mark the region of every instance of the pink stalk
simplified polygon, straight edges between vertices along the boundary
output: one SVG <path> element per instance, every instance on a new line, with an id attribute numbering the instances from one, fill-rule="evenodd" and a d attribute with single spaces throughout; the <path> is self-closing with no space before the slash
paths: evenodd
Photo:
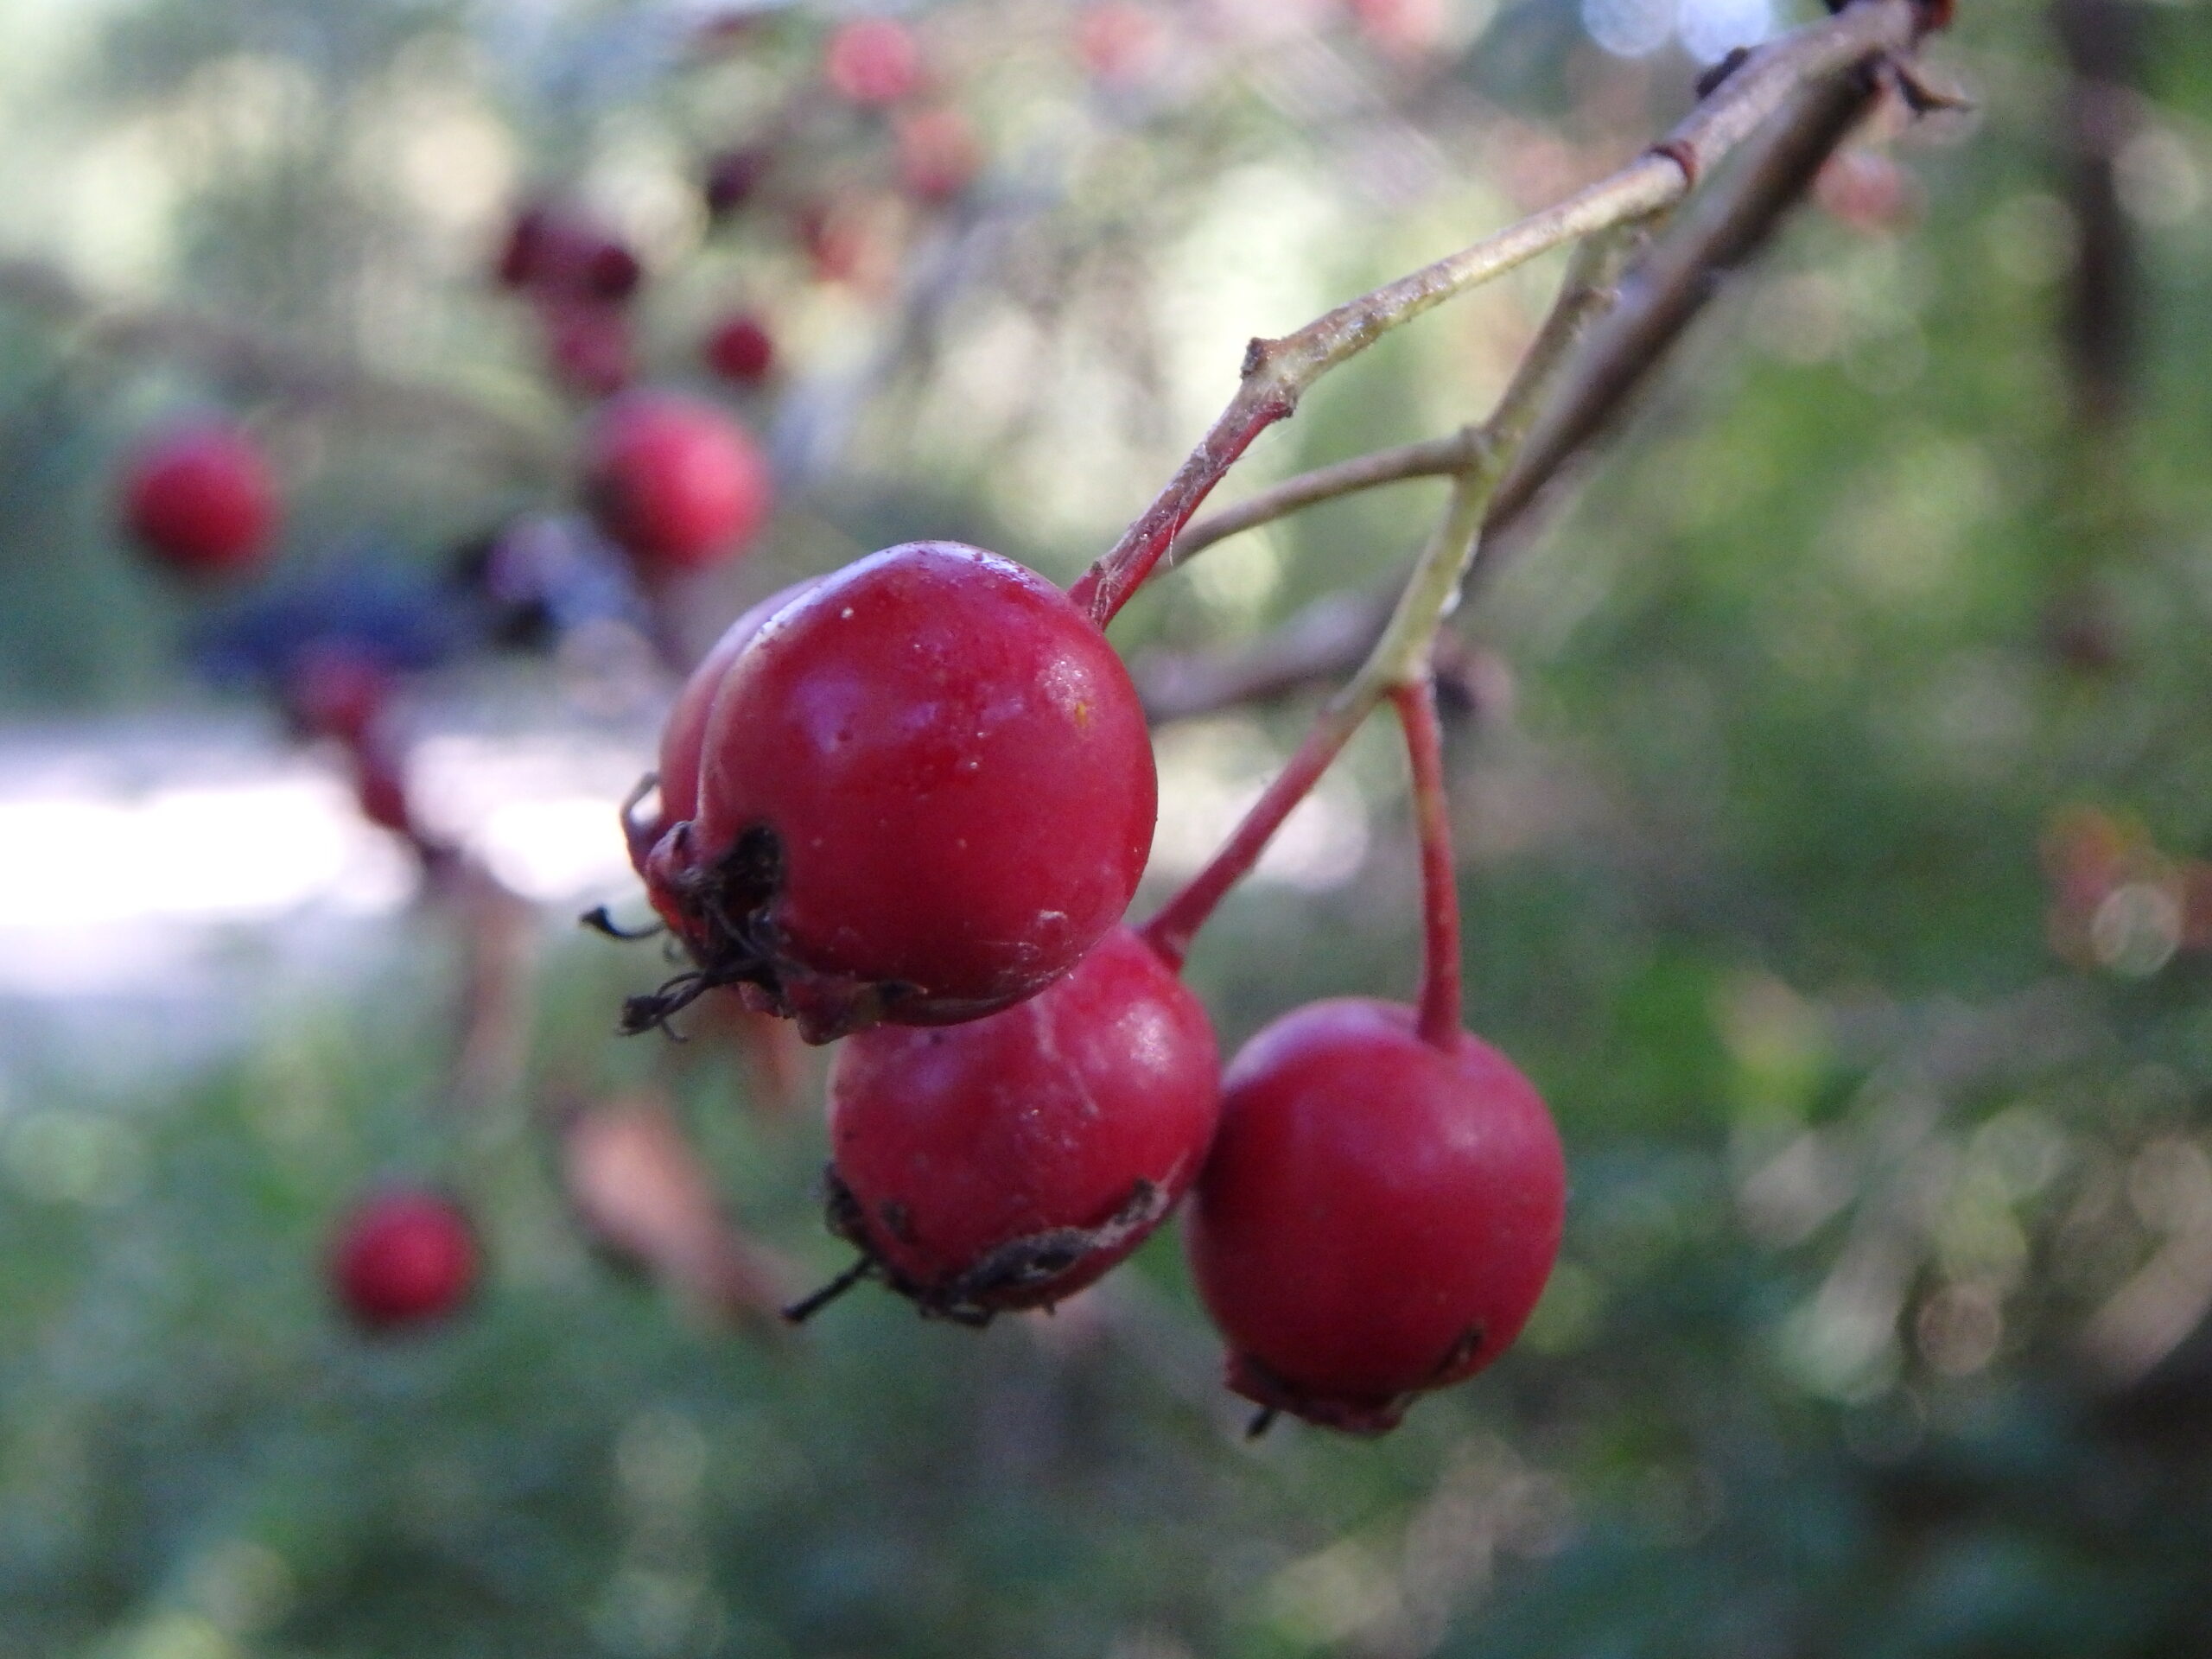
<path id="1" fill-rule="evenodd" d="M 1460 926 L 1441 743 L 1433 677 L 1425 677 L 1417 683 L 1394 687 L 1391 696 L 1404 732 L 1412 779 L 1412 797 L 1420 841 L 1424 917 L 1424 964 L 1419 1008 L 1419 1035 L 1432 1046 L 1448 1050 L 1461 1032 Z"/>
<path id="2" fill-rule="evenodd" d="M 1277 830 L 1307 795 L 1355 732 L 1367 710 L 1332 703 L 1317 718 L 1298 751 L 1265 791 L 1215 856 L 1141 930 L 1142 937 L 1173 969 L 1181 969 L 1192 942 L 1228 892 L 1252 869 Z"/>

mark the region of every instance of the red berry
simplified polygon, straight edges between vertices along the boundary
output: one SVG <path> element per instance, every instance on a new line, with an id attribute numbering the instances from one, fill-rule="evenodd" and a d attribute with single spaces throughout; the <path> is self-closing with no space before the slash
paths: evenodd
<path id="1" fill-rule="evenodd" d="M 604 531 L 651 574 L 703 569 L 737 555 L 764 525 L 772 510 L 772 486 L 766 461 L 742 426 L 709 403 L 670 391 L 640 391 L 604 404 L 587 436 L 584 465 L 587 496 Z"/>
<path id="2" fill-rule="evenodd" d="M 1354 1433 L 1379 1433 L 1394 1426 L 1414 1396 L 1476 1373 L 1513 1342 L 1536 1302 L 1557 1254 L 1565 1206 L 1565 1168 L 1557 1134 L 1535 1090 L 1497 1051 L 1462 1032 L 1448 1052 L 1421 1040 L 1412 1008 L 1361 998 L 1312 1003 L 1266 1027 L 1236 1058 L 1225 1073 L 1220 1132 L 1193 1198 L 1185 1238 L 1200 1293 L 1230 1344 L 1229 1385 L 1256 1403 Z"/>
<path id="3" fill-rule="evenodd" d="M 1115 928 L 1070 972 L 1030 1000 L 986 1018 L 942 1030 L 877 1027 L 839 1047 L 830 1082 L 831 1225 L 862 1251 L 888 1282 L 931 1313 L 978 1324 L 999 1311 L 1050 1305 L 1086 1287 L 1125 1257 L 1156 1228 L 1196 1176 L 1214 1130 L 1220 1085 L 1217 1042 L 1204 1008 L 1156 951 L 1128 928 Z"/>
<path id="4" fill-rule="evenodd" d="M 919 43 L 907 26 L 890 18 L 866 18 L 842 24 L 832 35 L 826 48 L 824 70 L 831 87 L 849 102 L 866 106 L 884 106 L 899 101 L 918 88 L 923 71 Z"/>
<path id="5" fill-rule="evenodd" d="M 1121 917 L 1141 874 L 1154 828 L 1157 791 L 1144 716 L 1128 673 L 1100 631 L 1058 588 L 1013 563 L 958 543 L 916 542 L 862 559 L 778 612 L 729 666 L 705 728 L 696 821 L 673 824 L 646 862 L 657 909 L 685 916 L 706 983 L 746 982 L 760 1004 L 798 1019 L 809 1040 L 823 1041 L 882 1019 L 924 1026 L 977 1018 L 1034 994 L 1070 967 Z M 658 1019 L 645 998 L 632 1014 Z"/>
<path id="6" fill-rule="evenodd" d="M 143 445 L 128 461 L 122 480 L 123 518 L 128 529 L 150 555 L 188 575 L 213 575 L 238 573 L 260 563 L 267 550 L 280 510 L 276 481 L 259 447 L 241 430 L 211 421 L 179 427 Z"/>
<path id="7" fill-rule="evenodd" d="M 756 385 L 766 378 L 775 357 L 772 339 L 762 321 L 751 313 L 739 312 L 727 317 L 709 334 L 704 354 L 709 365 L 719 376 L 741 385 Z"/>
<path id="8" fill-rule="evenodd" d="M 968 187 L 983 165 L 982 145 L 969 118 L 957 108 L 939 107 L 913 111 L 899 118 L 895 130 L 900 179 L 907 193 L 925 202 L 940 203 L 955 197 Z"/>
<path id="9" fill-rule="evenodd" d="M 337 1299 L 359 1324 L 372 1330 L 390 1330 L 432 1319 L 453 1313 L 469 1295 L 478 1274 L 478 1244 L 467 1216 L 452 1198 L 433 1190 L 398 1187 L 367 1198 L 340 1221 L 331 1246 L 328 1273 Z"/>

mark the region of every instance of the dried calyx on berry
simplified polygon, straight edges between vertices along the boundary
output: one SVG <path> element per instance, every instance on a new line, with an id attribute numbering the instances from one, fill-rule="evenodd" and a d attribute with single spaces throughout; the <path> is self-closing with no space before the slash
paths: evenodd
<path id="1" fill-rule="evenodd" d="M 1035 994 L 1073 965 L 1127 908 L 1149 850 L 1157 798 L 1150 743 L 1135 686 L 1104 636 L 1058 589 L 1019 565 L 961 543 L 912 543 L 882 551 L 832 575 L 717 648 L 710 690 L 696 678 L 667 731 L 661 813 L 629 829 L 652 903 L 696 960 L 696 970 L 627 1007 L 626 1028 L 652 1027 L 709 986 L 739 985 L 751 1005 L 796 1019 L 808 1040 L 822 1043 L 879 1022 L 937 1026 L 979 1018 Z"/>
<path id="2" fill-rule="evenodd" d="M 1218 1049 L 1205 1009 L 1159 953 L 1128 928 L 1116 928 L 1071 971 L 1034 997 L 984 1019 L 940 1030 L 876 1027 L 840 1046 L 830 1080 L 830 1227 L 862 1253 L 857 1268 L 789 1313 L 799 1319 L 862 1276 L 877 1276 L 931 1315 L 980 1325 L 1001 1312 L 1050 1306 L 1087 1287 L 1132 1252 L 1165 1218 L 1196 1176 L 1213 1134 L 1219 1093 Z"/>

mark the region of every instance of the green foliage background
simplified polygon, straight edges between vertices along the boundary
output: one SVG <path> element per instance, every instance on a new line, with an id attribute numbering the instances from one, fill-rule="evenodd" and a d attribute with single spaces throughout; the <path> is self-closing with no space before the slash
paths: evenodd
<path id="1" fill-rule="evenodd" d="M 826 1274 L 838 1261 L 812 1218 L 819 1125 L 750 1109 L 751 1074 L 719 1051 L 670 1058 L 601 1036 L 637 962 L 553 929 L 518 1086 L 466 1117 L 437 1109 L 459 969 L 449 931 L 425 915 L 337 992 L 267 986 L 243 1051 L 111 1083 L 95 1012 L 0 1065 L 0 1652 L 164 1659 L 385 1655 L 1099 1656 L 2181 1656 L 2212 1650 L 2212 1345 L 2188 1332 L 2212 1300 L 2212 1014 L 2202 957 L 2126 937 L 2077 962 L 2053 955 L 2038 846 L 2061 808 L 2100 804 L 2178 859 L 2212 852 L 2209 271 L 2212 41 L 2193 8 L 2149 9 L 2125 182 L 2138 343 L 2121 416 L 2080 419 L 2063 319 L 2075 250 L 2060 54 L 2045 16 L 2018 0 L 1971 0 L 1936 59 L 1968 80 L 1979 114 L 1896 147 L 1916 185 L 1915 223 L 1872 235 L 1809 212 L 1719 303 L 1570 508 L 1458 625 L 1511 665 L 1513 715 L 1456 728 L 1471 1024 L 1519 1059 L 1558 1113 L 1575 1176 L 1566 1260 L 1522 1347 L 1372 1445 L 1293 1428 L 1246 1446 L 1170 1240 L 1060 1319 L 955 1332 L 862 1294 L 784 1344 L 720 1332 L 592 1254 L 566 1211 L 537 1103 L 564 1086 L 673 1085 L 734 1214 Z M 476 271 L 497 213 L 438 220 L 396 184 L 395 111 L 456 110 L 508 137 L 511 175 L 661 180 L 765 99 L 813 38 L 794 23 L 724 83 L 623 75 L 624 8 L 569 8 L 571 50 L 522 49 L 529 8 L 260 0 L 45 4 L 11 12 L 18 153 L 141 156 L 97 176 L 168 191 L 152 254 L 29 181 L 0 206 L 10 251 L 93 248 L 113 279 L 444 383 L 556 438 L 568 417 Z M 1409 202 L 1365 188 L 1343 132 L 1220 90 L 1086 150 L 982 285 L 1042 318 L 1026 395 L 968 422 L 926 353 L 876 383 L 841 461 L 800 491 L 760 569 L 779 579 L 893 538 L 963 533 L 1066 575 L 1106 542 L 1226 387 L 1237 346 L 1504 217 L 1502 158 L 1563 132 L 1589 156 L 1648 137 L 1686 95 L 1682 62 L 1600 99 L 1567 9 L 1507 4 L 1446 78 L 1497 120 Z M 226 390 L 165 361 L 103 354 L 0 297 L 0 700 L 22 721 L 194 698 L 175 664 L 187 612 L 112 544 L 105 485 L 118 445 L 151 414 Z M 1193 963 L 1228 1045 L 1301 998 L 1411 988 L 1414 907 L 1387 745 L 1354 754 L 1382 843 L 1348 886 L 1241 895 Z M 452 1181 L 484 1224 L 493 1272 L 471 1314 L 423 1341 L 365 1343 L 326 1307 L 317 1264 L 330 1217 L 369 1179 L 399 1170 Z M 282 418 L 305 558 L 363 527 L 412 560 L 542 489 L 450 448 L 321 413 Z M 1221 645 L 1405 556 L 1435 493 L 1420 484 L 1329 507 L 1166 583 L 1132 613 L 1125 647 Z M 1254 461 L 1262 477 L 1442 429 L 1478 410 L 1550 270 L 1414 331 L 1330 385 Z M 1044 45 L 1053 7 L 999 5 L 971 95 L 1001 155 L 1036 156 L 1043 117 L 1082 99 Z M 796 283 L 789 249 L 741 241 L 696 257 L 654 302 L 665 359 L 728 280 Z M 1205 370 L 1194 392 L 1108 372 L 1127 313 Z M 2110 1362 L 2115 1307 L 2163 1309 L 2173 1339 L 2133 1367 Z M 950 306 L 948 355 L 998 315 L 978 300 Z"/>

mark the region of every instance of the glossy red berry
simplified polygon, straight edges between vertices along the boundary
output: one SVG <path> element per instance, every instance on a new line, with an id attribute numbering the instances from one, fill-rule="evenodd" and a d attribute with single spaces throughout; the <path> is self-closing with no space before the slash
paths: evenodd
<path id="1" fill-rule="evenodd" d="M 435 1190 L 394 1188 L 366 1198 L 342 1219 L 333 1238 L 328 1263 L 330 1283 L 339 1302 L 359 1325 L 374 1331 L 393 1330 L 452 1313 L 467 1300 L 475 1283 L 479 1265 L 478 1243 L 467 1217 L 454 1200 Z"/>
<path id="2" fill-rule="evenodd" d="M 178 427 L 145 443 L 128 460 L 122 480 L 122 514 L 126 528 L 149 555 L 183 574 L 198 576 L 233 575 L 258 565 L 269 550 L 280 508 L 275 478 L 258 445 L 242 431 L 224 423 L 207 422 Z"/>
<path id="3" fill-rule="evenodd" d="M 649 574 L 669 574 L 706 568 L 739 554 L 766 524 L 772 507 L 772 484 L 766 460 L 743 426 L 709 403 L 676 392 L 642 390 L 612 400 L 600 410 L 586 438 L 584 465 L 586 494 L 602 528 Z"/>
<path id="4" fill-rule="evenodd" d="M 742 386 L 757 385 L 766 378 L 776 358 L 772 338 L 760 319 L 748 312 L 736 312 L 724 318 L 708 336 L 704 353 L 709 366 L 721 378 Z"/>
<path id="5" fill-rule="evenodd" d="M 1204 1008 L 1154 950 L 1128 928 L 1115 928 L 1071 971 L 1033 998 L 983 1019 L 941 1030 L 876 1027 L 839 1046 L 830 1082 L 830 1221 L 887 1282 L 932 1313 L 977 1324 L 1000 1311 L 1048 1306 L 1089 1285 L 1126 1256 L 1156 1228 L 1196 1176 L 1214 1130 L 1220 1089 L 1217 1042 Z"/>
<path id="6" fill-rule="evenodd" d="M 1342 1430 L 1376 1433 L 1393 1427 L 1414 1397 L 1478 1372 L 1514 1341 L 1537 1300 L 1557 1254 L 1565 1207 L 1565 1166 L 1555 1129 L 1535 1090 L 1497 1051 L 1462 1032 L 1447 1051 L 1421 1039 L 1412 1008 L 1362 998 L 1312 1003 L 1266 1027 L 1234 1059 L 1224 1076 L 1221 1126 L 1186 1222 L 1186 1245 L 1202 1297 L 1230 1344 L 1229 1384 L 1255 1402 Z"/>
<path id="7" fill-rule="evenodd" d="M 696 821 L 672 824 L 646 862 L 657 908 L 684 918 L 705 983 L 747 983 L 760 1004 L 798 1019 L 809 1039 L 821 1042 L 873 1023 L 941 1024 L 980 1017 L 1036 993 L 1073 964 L 1123 912 L 1146 862 L 1155 816 L 1156 784 L 1143 714 L 1128 673 L 1100 631 L 1058 588 L 1014 563 L 960 543 L 917 542 L 862 559 L 778 612 L 734 660 L 715 696 L 702 741 Z M 658 1017 L 644 998 L 632 1016 Z"/>
<path id="8" fill-rule="evenodd" d="M 923 67 L 919 43 L 908 26 L 890 18 L 865 18 L 845 23 L 832 33 L 825 52 L 824 72 L 831 87 L 849 102 L 865 106 L 883 106 L 896 103 L 919 88 Z"/>

